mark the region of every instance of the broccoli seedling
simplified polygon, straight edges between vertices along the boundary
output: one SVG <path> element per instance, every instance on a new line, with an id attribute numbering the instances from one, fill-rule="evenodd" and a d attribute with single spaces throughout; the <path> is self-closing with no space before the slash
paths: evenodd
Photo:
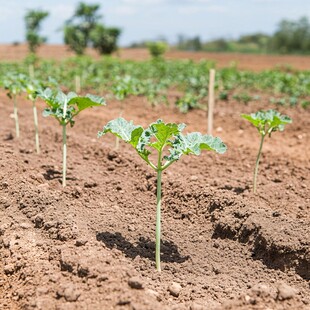
<path id="1" fill-rule="evenodd" d="M 157 172 L 157 197 L 156 220 L 156 239 L 155 258 L 157 271 L 161 271 L 160 260 L 161 215 L 161 182 L 162 172 L 179 159 L 183 155 L 200 155 L 202 150 L 211 150 L 221 154 L 226 151 L 226 146 L 220 138 L 195 132 L 184 135 L 180 132 L 185 128 L 185 124 L 165 123 L 161 120 L 157 120 L 157 122 L 153 123 L 146 129 L 141 126 L 136 126 L 131 122 L 129 122 L 122 118 L 118 118 L 109 122 L 98 134 L 99 137 L 109 132 L 113 134 L 128 143 L 132 145 L 142 159 L 152 168 Z M 150 156 L 152 153 L 152 149 L 158 153 L 157 158 L 157 165 L 151 161 Z M 168 152 L 165 153 L 165 147 L 169 147 Z"/>
<path id="2" fill-rule="evenodd" d="M 14 105 L 14 114 L 15 126 L 16 138 L 20 138 L 19 122 L 18 115 L 17 96 L 21 94 L 21 93 L 24 89 L 23 83 L 22 82 L 25 77 L 23 74 L 7 74 L 4 78 L 2 82 L 2 84 L 4 88 L 7 92 L 7 96 L 12 99 L 13 99 Z"/>
<path id="3" fill-rule="evenodd" d="M 69 123 L 72 128 L 75 122 L 74 118 L 82 111 L 87 108 L 95 106 L 99 106 L 106 105 L 104 98 L 97 96 L 88 94 L 85 96 L 79 96 L 73 92 L 68 93 L 67 95 L 60 91 L 53 92 L 51 89 L 48 88 L 43 91 L 37 93 L 37 95 L 47 103 L 48 107 L 43 112 L 43 117 L 52 116 L 57 119 L 57 120 L 62 127 L 63 143 L 63 165 L 62 184 L 64 188 L 66 185 L 67 148 L 66 137 L 66 127 Z"/>
<path id="4" fill-rule="evenodd" d="M 27 99 L 31 100 L 32 104 L 34 120 L 35 132 L 35 139 L 36 151 L 39 155 L 40 151 L 39 135 L 38 122 L 37 109 L 36 104 L 37 94 L 48 87 L 54 87 L 58 85 L 56 81 L 52 78 L 49 77 L 47 82 L 43 82 L 43 81 L 27 77 L 28 76 L 23 76 L 23 78 L 21 81 L 24 87 L 24 89 L 27 94 Z"/>
<path id="5" fill-rule="evenodd" d="M 264 140 L 267 135 L 271 136 L 272 132 L 279 131 L 283 131 L 286 124 L 292 123 L 292 119 L 286 115 L 282 115 L 278 112 L 274 110 L 269 110 L 267 111 L 259 111 L 255 113 L 249 114 L 241 114 L 241 118 L 242 117 L 252 123 L 256 127 L 258 131 L 261 136 L 261 140 L 257 157 L 254 171 L 253 184 L 253 192 L 256 193 L 257 185 L 257 178 L 260 159 L 262 149 Z"/>

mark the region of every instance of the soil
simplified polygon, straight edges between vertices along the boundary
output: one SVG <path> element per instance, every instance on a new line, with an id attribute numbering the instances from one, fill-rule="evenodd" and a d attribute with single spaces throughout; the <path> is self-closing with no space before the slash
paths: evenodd
<path id="1" fill-rule="evenodd" d="M 228 151 L 222 155 L 205 152 L 199 157 L 188 156 L 171 166 L 163 175 L 162 234 L 162 273 L 155 271 L 155 240 L 156 175 L 127 144 L 121 142 L 119 150 L 115 150 L 115 139 L 111 134 L 97 140 L 97 132 L 110 120 L 122 114 L 125 118 L 145 126 L 159 118 L 188 124 L 187 131 L 206 131 L 206 116 L 203 110 L 191 111 L 187 114 L 180 114 L 174 107 L 150 106 L 144 97 L 133 97 L 124 101 L 122 113 L 120 103 L 109 99 L 108 106 L 85 111 L 79 115 L 75 127 L 68 130 L 68 169 L 67 188 L 61 187 L 61 129 L 54 119 L 39 117 L 41 154 L 35 154 L 33 121 L 31 104 L 23 98 L 18 100 L 21 132 L 20 140 L 15 138 L 12 102 L 2 93 L 0 97 L 0 220 L 0 309 L 134 309 L 138 310 L 157 309 L 310 309 L 310 165 L 310 133 L 309 111 L 280 107 L 280 111 L 292 117 L 294 123 L 287 126 L 284 132 L 277 132 L 265 142 L 259 173 L 257 195 L 252 194 L 252 174 L 259 142 L 259 138 L 255 128 L 240 118 L 240 113 L 249 113 L 268 106 L 267 99 L 246 105 L 233 101 L 216 103 L 214 135 L 219 135 L 228 146 Z M 38 101 L 39 112 L 43 110 L 44 104 Z"/>
<path id="2" fill-rule="evenodd" d="M 178 51 L 172 50 L 165 54 L 166 59 L 191 59 L 195 61 L 206 60 L 215 61 L 218 67 L 229 67 L 232 63 L 240 69 L 258 71 L 275 68 L 276 66 L 285 68 L 290 67 L 300 70 L 310 70 L 310 56 L 289 55 L 260 55 L 250 54 L 228 53 L 215 53 Z M 3 44 L 0 47 L 0 61 L 10 61 L 23 60 L 28 53 L 28 48 L 26 44 L 13 45 Z M 65 57 L 69 57 L 75 54 L 63 45 L 43 45 L 38 50 L 38 56 L 43 58 L 60 60 Z M 122 59 L 141 60 L 149 59 L 149 53 L 147 49 L 130 49 L 122 48 L 115 55 Z M 97 52 L 92 49 L 87 49 L 86 54 L 99 59 Z"/>

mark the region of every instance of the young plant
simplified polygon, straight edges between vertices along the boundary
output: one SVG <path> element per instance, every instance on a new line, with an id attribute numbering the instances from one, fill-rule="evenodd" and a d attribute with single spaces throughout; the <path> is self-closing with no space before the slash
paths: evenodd
<path id="1" fill-rule="evenodd" d="M 226 151 L 226 146 L 220 138 L 204 135 L 198 132 L 190 133 L 184 136 L 181 132 L 185 128 L 185 124 L 165 123 L 161 120 L 153 123 L 146 129 L 140 126 L 136 126 L 131 122 L 129 122 L 122 118 L 118 118 L 109 122 L 98 134 L 99 137 L 109 132 L 113 134 L 128 143 L 132 145 L 142 159 L 152 168 L 157 172 L 157 198 L 156 221 L 156 243 L 155 258 L 157 271 L 161 271 L 160 260 L 161 215 L 161 182 L 162 172 L 179 159 L 183 155 L 200 155 L 202 150 L 211 150 L 221 154 Z M 153 163 L 150 158 L 153 149 L 157 154 L 157 164 Z M 168 153 L 164 148 L 168 147 Z"/>
<path id="2" fill-rule="evenodd" d="M 69 123 L 72 128 L 75 122 L 74 118 L 82 111 L 87 108 L 95 106 L 101 106 L 106 104 L 104 98 L 88 94 L 85 96 L 79 96 L 75 93 L 71 92 L 66 95 L 61 91 L 54 92 L 48 88 L 38 93 L 38 96 L 46 102 L 48 106 L 43 113 L 43 117 L 52 116 L 56 118 L 59 123 L 62 127 L 63 143 L 63 165 L 62 184 L 64 188 L 66 185 L 67 148 L 66 137 L 66 127 Z"/>
<path id="3" fill-rule="evenodd" d="M 271 136 L 272 132 L 277 131 L 283 131 L 286 124 L 292 123 L 291 118 L 285 115 L 282 115 L 278 112 L 274 110 L 270 110 L 266 111 L 259 111 L 255 113 L 249 114 L 242 114 L 241 116 L 245 119 L 252 123 L 257 129 L 261 137 L 259 149 L 257 157 L 254 171 L 253 186 L 253 192 L 256 193 L 257 185 L 257 178 L 260 158 L 264 140 L 267 135 Z"/>
<path id="4" fill-rule="evenodd" d="M 4 89 L 7 90 L 7 94 L 9 98 L 13 99 L 14 105 L 14 114 L 15 124 L 16 134 L 16 138 L 20 138 L 19 122 L 18 115 L 17 96 L 22 92 L 24 88 L 22 82 L 23 78 L 24 80 L 24 75 L 20 74 L 9 74 L 5 76 L 3 81 L 2 82 Z"/>
<path id="5" fill-rule="evenodd" d="M 36 104 L 37 94 L 47 87 L 50 86 L 57 86 L 57 82 L 53 79 L 49 77 L 48 82 L 44 83 L 41 81 L 24 76 L 24 78 L 22 81 L 25 90 L 27 94 L 27 98 L 32 101 L 33 113 L 34 118 L 35 134 L 35 139 L 36 151 L 39 155 L 40 151 L 39 134 L 37 109 Z"/>

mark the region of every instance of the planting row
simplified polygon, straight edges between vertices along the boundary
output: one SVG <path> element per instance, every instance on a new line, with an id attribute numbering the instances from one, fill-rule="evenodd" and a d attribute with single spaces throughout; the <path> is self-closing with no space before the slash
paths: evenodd
<path id="1" fill-rule="evenodd" d="M 0 63 L 0 76 L 10 71 L 20 72 L 26 74 L 30 73 L 46 81 L 50 75 L 54 77 L 64 89 L 74 89 L 78 93 L 82 90 L 93 89 L 97 94 L 108 93 L 120 101 L 130 95 L 147 97 L 148 101 L 153 104 L 168 103 L 168 90 L 177 90 L 177 97 L 174 103 L 182 112 L 186 112 L 190 109 L 197 108 L 203 108 L 208 94 L 209 70 L 215 67 L 214 62 L 204 61 L 196 63 L 188 60 L 168 61 L 161 59 L 140 62 L 128 61 L 122 61 L 118 59 L 105 57 L 100 60 L 96 60 L 86 57 L 69 58 L 61 62 L 42 60 L 28 57 L 24 63 Z M 244 104 L 260 99 L 259 95 L 252 96 L 250 93 L 263 91 L 269 93 L 270 104 L 295 106 L 300 105 L 305 108 L 310 107 L 310 71 L 295 71 L 290 68 L 278 68 L 257 73 L 237 70 L 236 66 L 232 65 L 231 67 L 217 70 L 215 82 L 215 89 L 219 98 L 223 100 L 233 99 Z"/>
<path id="2" fill-rule="evenodd" d="M 157 174 L 156 249 L 156 268 L 160 272 L 160 247 L 161 225 L 161 179 L 163 171 L 180 159 L 181 155 L 200 155 L 201 151 L 205 150 L 214 151 L 220 154 L 225 153 L 227 148 L 220 138 L 209 135 L 204 135 L 199 132 L 195 132 L 184 135 L 182 132 L 186 124 L 164 123 L 161 119 L 149 125 L 145 130 L 142 126 L 138 126 L 121 118 L 109 121 L 98 134 L 98 138 L 110 132 L 115 135 L 117 139 L 121 139 L 133 146 L 138 154 Z M 106 104 L 104 98 L 97 96 L 88 94 L 84 96 L 80 96 L 73 92 L 66 94 L 59 89 L 45 88 L 50 84 L 51 86 L 54 82 L 50 80 L 46 83 L 28 78 L 24 75 L 21 74 L 17 75 L 11 75 L 6 78 L 3 83 L 5 88 L 8 92 L 8 97 L 13 98 L 14 106 L 14 115 L 16 127 L 16 137 L 19 138 L 18 110 L 16 97 L 23 91 L 26 91 L 33 104 L 36 149 L 38 154 L 40 150 L 37 112 L 35 102 L 38 97 L 46 102 L 47 106 L 43 113 L 43 116 L 51 116 L 55 118 L 62 128 L 63 146 L 63 161 L 62 184 L 65 188 L 66 184 L 67 152 L 67 142 L 66 129 L 68 125 L 74 126 L 76 116 L 82 111 L 88 108 L 96 106 L 102 106 Z M 270 136 L 275 131 L 282 131 L 285 125 L 292 122 L 290 118 L 273 110 L 268 110 L 250 114 L 242 114 L 243 118 L 251 122 L 257 129 L 261 137 L 254 173 L 253 189 L 256 193 L 256 183 L 260 158 L 264 140 L 266 136 Z M 156 152 L 156 162 L 153 162 L 152 152 Z"/>

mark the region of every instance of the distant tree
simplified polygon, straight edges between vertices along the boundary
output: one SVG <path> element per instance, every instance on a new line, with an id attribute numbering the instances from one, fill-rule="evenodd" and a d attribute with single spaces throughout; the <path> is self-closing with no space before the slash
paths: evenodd
<path id="1" fill-rule="evenodd" d="M 39 10 L 28 10 L 25 16 L 26 32 L 26 39 L 28 43 L 29 49 L 31 53 L 35 53 L 37 49 L 42 43 L 46 42 L 47 38 L 45 37 L 40 36 L 39 33 L 41 26 L 42 21 L 49 15 L 49 13 L 45 11 Z"/>
<path id="2" fill-rule="evenodd" d="M 158 41 L 156 42 L 148 42 L 147 45 L 148 48 L 150 53 L 153 58 L 157 58 L 157 59 L 163 56 L 166 51 L 168 50 L 168 46 L 166 42 Z"/>
<path id="3" fill-rule="evenodd" d="M 278 28 L 270 42 L 270 49 L 273 51 L 283 53 L 310 53 L 310 25 L 309 21 L 307 17 L 303 17 L 296 21 L 287 20 L 283 20 L 279 23 Z"/>
<path id="4" fill-rule="evenodd" d="M 121 30 L 117 28 L 107 28 L 102 25 L 99 24 L 91 31 L 90 38 L 94 48 L 98 50 L 100 54 L 110 54 L 113 52 L 117 49 L 117 40 L 121 33 Z"/>
<path id="5" fill-rule="evenodd" d="M 177 48 L 181 50 L 199 51 L 202 50 L 202 44 L 199 36 L 196 36 L 192 38 L 186 38 L 183 34 L 179 35 L 178 36 Z"/>
<path id="6" fill-rule="evenodd" d="M 120 29 L 114 28 L 108 28 L 101 24 L 99 22 L 102 16 L 99 14 L 100 4 L 87 4 L 80 1 L 72 17 L 66 23 L 64 29 L 64 41 L 76 54 L 81 55 L 84 53 L 86 47 L 92 45 L 102 54 L 108 54 L 113 52 L 117 47 L 117 40 L 121 32 Z"/>

